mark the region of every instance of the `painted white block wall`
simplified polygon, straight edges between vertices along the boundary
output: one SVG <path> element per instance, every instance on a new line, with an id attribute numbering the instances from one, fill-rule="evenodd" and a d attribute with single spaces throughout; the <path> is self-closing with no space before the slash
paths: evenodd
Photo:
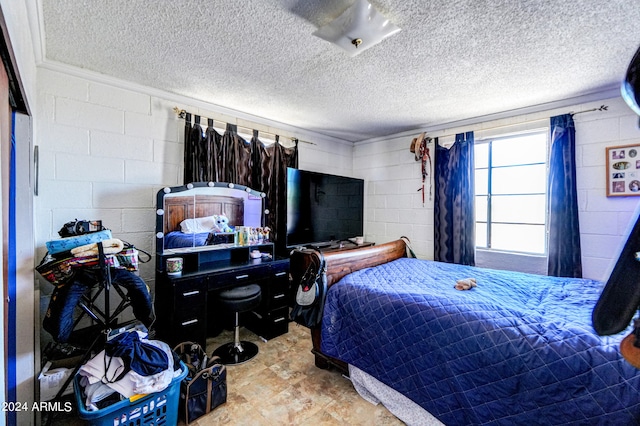
<path id="1" fill-rule="evenodd" d="M 173 110 L 174 106 L 205 117 L 287 137 L 295 137 L 311 143 L 299 142 L 299 168 L 343 175 L 352 174 L 352 145 L 301 129 L 284 128 L 259 118 L 252 121 L 244 113 L 234 116 L 214 105 L 186 99 L 140 86 L 133 87 L 128 83 L 86 75 L 39 68 L 38 75 L 37 106 L 40 119 L 37 125 L 35 139 L 40 151 L 39 195 L 35 201 L 36 247 L 40 258 L 46 253 L 45 242 L 59 237 L 56 233 L 65 222 L 75 219 L 101 219 L 115 236 L 151 253 L 154 249 L 156 194 L 163 186 L 182 185 L 183 139 L 184 120 L 178 118 Z M 155 262 L 141 265 L 141 277 L 153 288 Z"/>
<path id="2" fill-rule="evenodd" d="M 619 249 L 624 242 L 624 236 L 634 210 L 640 201 L 638 197 L 606 198 L 605 147 L 618 145 L 637 144 L 640 140 L 637 116 L 618 97 L 602 101 L 579 104 L 572 107 L 551 110 L 465 126 L 433 130 L 425 129 L 430 137 L 436 137 L 474 130 L 477 138 L 486 135 L 548 125 L 549 117 L 566 113 L 584 111 L 607 104 L 609 110 L 575 115 L 578 199 L 584 277 L 601 280 L 606 280 Z M 415 132 L 359 143 L 354 149 L 354 175 L 367 179 L 368 185 L 366 211 L 366 239 L 380 243 L 395 239 L 402 235 L 409 236 L 419 257 L 433 259 L 433 202 L 427 197 L 423 207 L 420 193 L 416 190 L 421 187 L 421 167 L 409 150 L 411 140 L 419 132 Z M 501 257 L 499 262 L 493 263 L 489 260 L 484 266 L 546 273 L 525 262 L 519 257 L 513 258 Z M 429 182 L 426 186 L 428 195 Z"/>
<path id="3" fill-rule="evenodd" d="M 409 151 L 411 139 L 418 135 L 403 135 L 363 144 L 357 144 L 354 149 L 354 174 L 366 180 L 365 225 L 365 240 L 380 243 L 391 241 L 403 235 L 409 237 L 416 252 L 420 257 L 433 258 L 433 203 L 429 198 L 429 182 L 425 183 L 425 203 L 422 205 L 422 193 L 417 191 L 421 186 L 421 164 L 414 160 L 414 154 Z"/>
<path id="4" fill-rule="evenodd" d="M 580 211 L 581 240 L 584 276 L 592 278 L 606 280 L 609 274 L 616 256 L 624 243 L 627 230 L 630 225 L 634 211 L 640 200 L 638 197 L 606 197 L 606 165 L 605 148 L 609 146 L 636 144 L 640 141 L 640 131 L 638 125 L 638 118 L 626 105 L 621 98 L 605 101 L 609 108 L 607 112 L 576 115 L 576 122 L 578 199 Z"/>

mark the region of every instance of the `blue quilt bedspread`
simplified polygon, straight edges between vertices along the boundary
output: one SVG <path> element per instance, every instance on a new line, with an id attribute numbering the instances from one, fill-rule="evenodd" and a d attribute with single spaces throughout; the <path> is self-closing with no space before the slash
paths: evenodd
<path id="1" fill-rule="evenodd" d="M 373 268 L 364 269 L 348 275 L 330 289 L 327 295 L 322 328 L 322 352 L 356 366 L 413 400 L 448 425 L 493 424 L 516 425 L 587 424 L 607 424 L 624 425 L 640 423 L 640 372 L 624 361 L 619 352 L 619 343 L 626 333 L 608 337 L 596 336 L 591 324 L 591 313 L 603 287 L 602 283 L 593 280 L 559 278 L 470 267 L 423 260 L 402 258 Z M 456 279 L 477 278 L 477 287 L 467 291 L 454 290 Z"/>

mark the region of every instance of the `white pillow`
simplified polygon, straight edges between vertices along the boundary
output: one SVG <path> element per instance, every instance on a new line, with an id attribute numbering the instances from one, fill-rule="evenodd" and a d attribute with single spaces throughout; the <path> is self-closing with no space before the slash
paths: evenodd
<path id="1" fill-rule="evenodd" d="M 198 233 L 209 232 L 217 228 L 215 218 L 215 216 L 208 216 L 210 217 L 192 218 L 183 220 L 180 224 L 181 230 L 183 233 L 192 234 Z"/>

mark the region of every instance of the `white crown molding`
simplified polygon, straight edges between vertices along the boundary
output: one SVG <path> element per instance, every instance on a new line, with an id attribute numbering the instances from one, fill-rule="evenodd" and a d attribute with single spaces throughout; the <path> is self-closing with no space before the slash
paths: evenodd
<path id="1" fill-rule="evenodd" d="M 385 141 L 394 138 L 407 137 L 409 136 L 414 137 L 423 132 L 431 133 L 454 128 L 469 127 L 482 123 L 542 112 L 557 109 L 573 107 L 580 104 L 621 97 L 619 86 L 617 86 L 604 89 L 600 91 L 575 97 L 547 103 L 535 105 L 488 115 L 480 116 L 463 120 L 438 124 L 426 124 L 412 130 L 382 137 L 378 137 L 360 141 L 354 143 L 354 145 L 358 145 Z"/>
<path id="2" fill-rule="evenodd" d="M 44 35 L 44 26 L 42 8 L 42 0 L 38 0 L 34 2 L 30 1 L 25 2 L 31 35 L 36 66 L 41 65 L 46 54 L 45 51 L 46 45 Z"/>
<path id="3" fill-rule="evenodd" d="M 352 142 L 329 136 L 290 125 L 214 104 L 206 101 L 185 96 L 125 80 L 51 60 L 45 58 L 38 66 L 43 69 L 61 73 L 84 79 L 93 82 L 109 85 L 118 88 L 144 94 L 161 99 L 191 106 L 226 115 L 257 124 L 266 126 L 291 133 L 302 142 L 310 142 L 315 143 L 320 141 L 343 144 L 353 146 Z"/>
<path id="4" fill-rule="evenodd" d="M 472 118 L 458 121 L 420 126 L 414 129 L 390 135 L 353 142 L 340 139 L 275 121 L 211 103 L 206 101 L 189 97 L 113 77 L 51 60 L 42 57 L 38 66 L 45 69 L 66 74 L 98 83 L 110 85 L 122 89 L 129 90 L 170 101 L 187 105 L 234 117 L 257 124 L 267 126 L 292 133 L 302 141 L 322 141 L 352 146 L 380 142 L 395 138 L 414 136 L 424 131 L 433 133 L 438 131 L 462 127 L 471 127 L 480 123 L 488 122 L 563 108 L 567 108 L 585 103 L 620 97 L 619 87 L 612 87 L 596 92 L 562 100 Z"/>

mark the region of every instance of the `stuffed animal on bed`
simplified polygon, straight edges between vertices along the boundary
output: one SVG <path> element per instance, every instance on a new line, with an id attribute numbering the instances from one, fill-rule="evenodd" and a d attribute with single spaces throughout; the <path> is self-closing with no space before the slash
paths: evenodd
<path id="1" fill-rule="evenodd" d="M 229 225 L 229 219 L 224 213 L 220 215 L 216 215 L 216 220 L 215 218 L 216 225 L 219 230 L 219 232 L 233 232 L 233 230 Z"/>
<path id="2" fill-rule="evenodd" d="M 467 279 L 463 279 L 457 280 L 456 285 L 453 287 L 457 290 L 469 290 L 474 287 L 477 287 L 476 279 L 474 278 L 465 278 Z"/>

